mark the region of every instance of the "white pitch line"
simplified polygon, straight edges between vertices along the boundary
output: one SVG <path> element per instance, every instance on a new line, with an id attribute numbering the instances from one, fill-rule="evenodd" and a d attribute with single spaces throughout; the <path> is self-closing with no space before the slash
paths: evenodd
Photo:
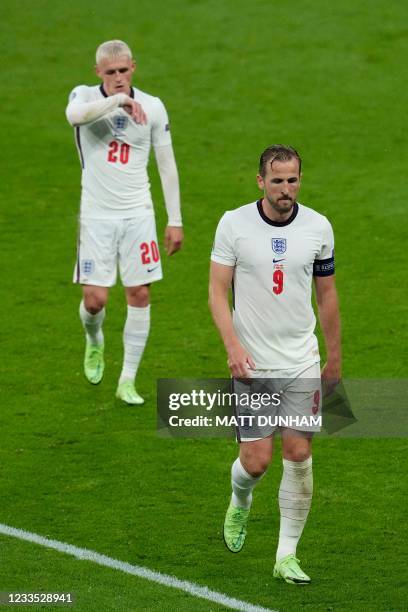
<path id="1" fill-rule="evenodd" d="M 0 533 L 9 536 L 41 545 L 75 557 L 82 560 L 86 560 L 142 578 L 165 586 L 179 589 L 192 595 L 224 606 L 234 610 L 238 610 L 244 612 L 279 612 L 271 609 L 253 605 L 247 602 L 233 598 L 221 593 L 185 580 L 181 580 L 173 576 L 153 571 L 145 567 L 131 564 L 105 556 L 94 551 L 78 547 L 55 540 L 44 537 L 37 534 L 16 528 L 11 527 L 0 523 Z"/>

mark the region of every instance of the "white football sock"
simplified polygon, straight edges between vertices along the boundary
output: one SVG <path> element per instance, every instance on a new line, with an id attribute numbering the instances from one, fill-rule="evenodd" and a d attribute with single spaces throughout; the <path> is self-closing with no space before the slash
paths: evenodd
<path id="1" fill-rule="evenodd" d="M 86 333 L 86 337 L 88 342 L 92 344 L 103 344 L 104 338 L 102 329 L 102 325 L 105 317 L 105 308 L 93 315 L 87 311 L 83 302 L 81 301 L 79 309 L 80 318 Z"/>
<path id="2" fill-rule="evenodd" d="M 276 557 L 277 561 L 290 554 L 296 554 L 296 548 L 304 527 L 310 509 L 313 490 L 312 457 L 310 457 L 302 462 L 292 462 L 283 458 L 283 473 L 279 491 L 280 523 L 280 527 L 279 542 Z"/>
<path id="3" fill-rule="evenodd" d="M 126 380 L 134 380 L 148 337 L 150 325 L 150 305 L 143 307 L 134 307 L 127 305 L 127 317 L 124 329 L 123 337 L 124 347 L 124 359 L 123 366 L 119 381 L 120 384 Z"/>
<path id="4" fill-rule="evenodd" d="M 255 478 L 246 471 L 242 465 L 239 456 L 232 465 L 231 472 L 231 477 L 232 491 L 231 501 L 234 506 L 249 509 L 252 502 L 252 491 L 255 486 L 262 477 L 263 475 Z"/>

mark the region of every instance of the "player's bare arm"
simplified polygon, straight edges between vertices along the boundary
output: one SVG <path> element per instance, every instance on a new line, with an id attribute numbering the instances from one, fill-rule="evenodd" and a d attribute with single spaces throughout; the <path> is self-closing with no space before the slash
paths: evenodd
<path id="1" fill-rule="evenodd" d="M 322 370 L 322 379 L 326 384 L 328 391 L 332 390 L 341 379 L 341 344 L 340 321 L 337 293 L 334 275 L 326 277 L 314 277 L 317 303 L 320 325 L 322 330 L 326 346 L 327 356 L 327 361 Z"/>
<path id="2" fill-rule="evenodd" d="M 228 293 L 231 286 L 234 268 L 231 266 L 211 262 L 210 273 L 209 298 L 209 305 L 215 323 L 219 331 L 228 355 L 228 366 L 233 377 L 240 378 L 249 378 L 249 369 L 255 369 L 255 364 L 251 356 L 240 343 L 235 333 L 228 300 Z"/>

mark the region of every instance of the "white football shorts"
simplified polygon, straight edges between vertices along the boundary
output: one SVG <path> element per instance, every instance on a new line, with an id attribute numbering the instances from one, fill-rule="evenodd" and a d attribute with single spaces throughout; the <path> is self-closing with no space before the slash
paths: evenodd
<path id="1" fill-rule="evenodd" d="M 115 286 L 118 266 L 122 283 L 126 287 L 145 285 L 162 279 L 162 271 L 154 214 L 130 219 L 81 219 L 80 222 L 76 264 L 73 281 L 80 284 L 107 287 Z"/>
<path id="2" fill-rule="evenodd" d="M 320 363 L 289 370 L 251 370 L 251 379 L 233 379 L 233 390 L 238 394 L 238 400 L 234 410 L 237 421 L 236 434 L 238 442 L 263 439 L 283 429 L 309 433 L 321 431 L 322 399 Z"/>

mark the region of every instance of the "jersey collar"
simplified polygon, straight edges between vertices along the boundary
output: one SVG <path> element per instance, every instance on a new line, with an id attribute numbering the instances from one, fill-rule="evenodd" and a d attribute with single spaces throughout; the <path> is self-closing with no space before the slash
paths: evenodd
<path id="1" fill-rule="evenodd" d="M 294 204 L 292 212 L 289 218 L 285 221 L 281 222 L 273 221 L 266 216 L 263 210 L 262 203 L 262 199 L 257 201 L 257 207 L 259 214 L 263 221 L 270 225 L 277 227 L 281 227 L 289 225 L 296 217 L 299 211 L 299 207 L 297 202 Z"/>
<path id="2" fill-rule="evenodd" d="M 109 97 L 104 88 L 102 83 L 99 88 L 99 89 L 101 93 L 105 98 Z M 130 89 L 130 96 L 133 100 L 134 96 L 134 91 L 132 86 Z"/>

